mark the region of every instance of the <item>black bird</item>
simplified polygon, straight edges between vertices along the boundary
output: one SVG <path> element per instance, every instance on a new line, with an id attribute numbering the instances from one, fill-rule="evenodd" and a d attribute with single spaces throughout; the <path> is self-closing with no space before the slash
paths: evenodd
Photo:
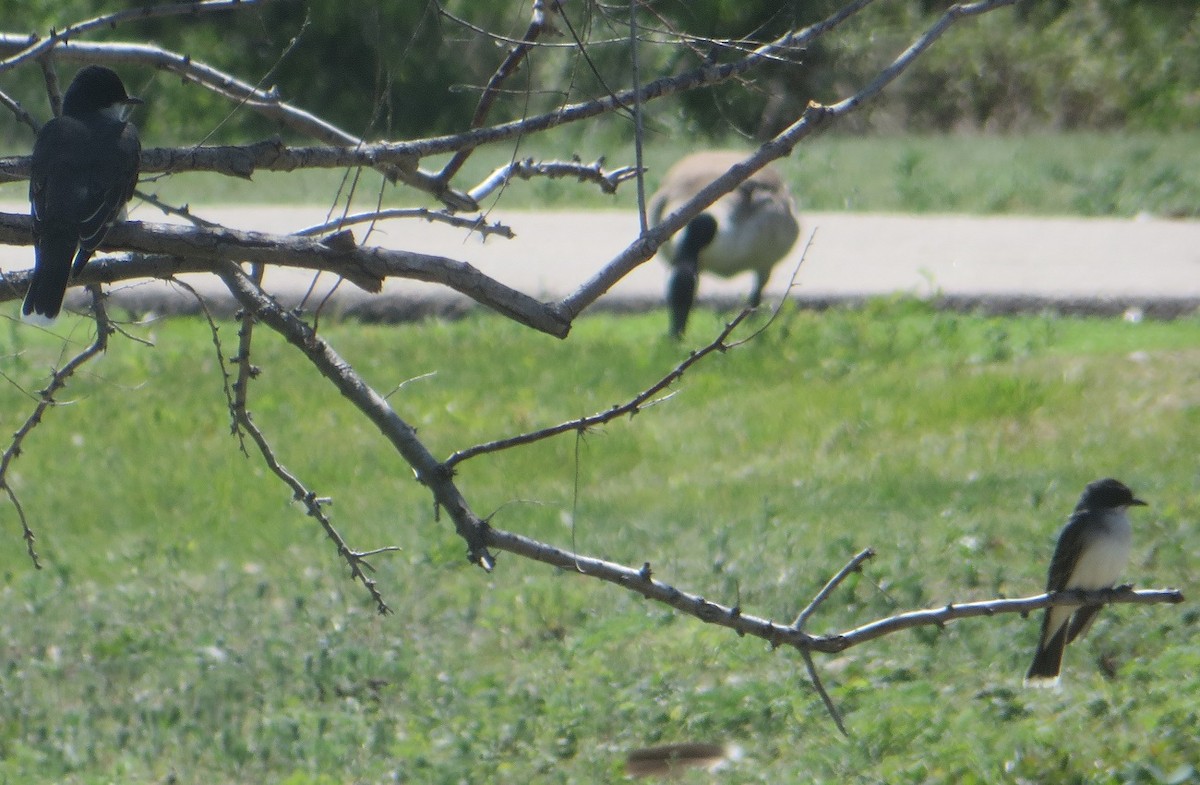
<path id="1" fill-rule="evenodd" d="M 723 196 L 659 248 L 659 253 L 672 269 L 667 296 L 671 314 L 671 334 L 682 337 L 694 299 L 699 271 L 707 271 L 723 277 L 731 277 L 745 271 L 753 271 L 755 278 L 749 301 L 751 307 L 757 306 L 772 269 L 790 250 L 798 237 L 799 227 L 791 194 L 778 170 L 765 166 L 733 191 Z M 729 151 L 703 151 L 683 158 L 669 169 L 649 205 L 650 223 L 655 224 L 747 156 Z"/>
<path id="2" fill-rule="evenodd" d="M 1130 506 L 1146 506 L 1125 484 L 1110 478 L 1089 483 L 1058 540 L 1049 570 L 1046 591 L 1050 593 L 1074 589 L 1094 590 L 1112 587 L 1121 575 L 1131 550 L 1132 534 L 1127 511 Z M 1058 679 L 1065 646 L 1087 632 L 1100 609 L 1097 605 L 1061 605 L 1045 609 L 1037 651 L 1026 678 L 1028 682 Z"/>
<path id="3" fill-rule="evenodd" d="M 48 121 L 38 133 L 33 152 L 29 193 L 32 211 L 36 266 L 21 312 L 30 321 L 51 322 L 59 313 L 70 276 L 79 273 L 99 246 L 113 222 L 119 219 L 136 186 L 140 161 L 140 144 L 135 126 L 125 120 L 130 107 L 142 101 L 128 95 L 118 75 L 108 68 L 92 65 L 78 72 L 65 94 L 60 117 Z"/>

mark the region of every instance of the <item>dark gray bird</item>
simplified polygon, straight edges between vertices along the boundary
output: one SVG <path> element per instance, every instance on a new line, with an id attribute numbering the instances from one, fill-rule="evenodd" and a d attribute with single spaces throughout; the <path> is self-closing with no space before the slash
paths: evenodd
<path id="1" fill-rule="evenodd" d="M 31 321 L 51 322 L 59 313 L 70 276 L 79 273 L 103 240 L 113 222 L 119 219 L 136 186 L 140 161 L 140 144 L 136 128 L 124 119 L 132 106 L 142 101 L 128 95 L 117 73 L 102 66 L 88 66 L 78 72 L 65 94 L 60 117 L 48 121 L 39 132 L 33 150 L 29 193 L 32 211 L 36 266 L 22 309 L 23 317 Z"/>
<path id="2" fill-rule="evenodd" d="M 676 338 L 683 335 L 694 300 L 699 272 L 710 272 L 725 278 L 750 270 L 755 277 L 749 300 L 751 306 L 757 306 L 773 267 L 790 251 L 798 236 L 799 226 L 791 193 L 778 171 L 766 166 L 734 190 L 719 199 L 659 248 L 659 253 L 672 269 L 667 296 L 671 317 L 670 331 Z M 684 157 L 669 169 L 649 205 L 649 221 L 654 225 L 747 156 L 741 153 L 726 151 L 704 151 Z"/>
<path id="3" fill-rule="evenodd" d="M 1124 569 L 1131 551 L 1132 533 L 1127 511 L 1130 506 L 1146 506 L 1127 486 L 1117 480 L 1109 478 L 1092 482 L 1087 486 L 1059 538 L 1049 570 L 1046 591 L 1050 593 L 1074 589 L 1095 590 L 1114 586 Z M 1079 606 L 1061 605 L 1045 609 L 1037 651 L 1026 677 L 1027 681 L 1058 679 L 1065 646 L 1087 632 L 1102 606 L 1092 605 Z"/>

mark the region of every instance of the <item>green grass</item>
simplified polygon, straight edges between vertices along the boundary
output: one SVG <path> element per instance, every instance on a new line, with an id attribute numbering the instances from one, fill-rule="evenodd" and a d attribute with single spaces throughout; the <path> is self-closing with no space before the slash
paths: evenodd
<path id="1" fill-rule="evenodd" d="M 804 143 L 781 164 L 803 210 L 879 212 L 1070 215 L 1131 217 L 1141 212 L 1174 217 L 1196 217 L 1200 211 L 1200 133 L 1157 134 L 1124 132 L 1108 133 L 1035 134 L 1024 136 L 975 135 L 867 137 L 828 133 Z M 157 190 L 168 202 L 198 204 L 227 202 L 317 204 L 332 200 L 343 184 L 343 172 L 312 170 L 295 173 L 260 173 L 250 182 L 203 174 L 178 175 L 160 183 Z M 498 207 L 510 209 L 614 208 L 634 209 L 637 189 L 629 182 L 614 196 L 606 196 L 594 187 L 566 180 L 539 180 L 513 182 L 503 194 Z M 563 141 L 552 137 L 546 142 L 525 142 L 518 152 L 519 157 L 568 158 L 575 153 L 588 163 L 603 155 L 611 167 L 633 162 L 632 147 L 603 140 Z M 515 155 L 511 145 L 496 145 L 477 151 L 457 181 L 467 188 Z M 651 140 L 646 152 L 649 189 L 684 151 L 671 141 Z M 378 198 L 379 177 L 367 176 L 360 181 L 355 210 L 370 209 Z M 406 188 L 385 188 L 384 202 L 391 206 L 412 205 L 413 193 Z M 435 169 L 440 160 L 423 162 L 425 168 Z"/>
<path id="2" fill-rule="evenodd" d="M 462 544 L 384 441 L 278 340 L 263 335 L 251 408 L 286 463 L 318 493 L 331 495 L 334 522 L 355 548 L 401 545 L 403 552 L 374 558 L 380 587 L 397 613 L 379 618 L 318 530 L 256 457 L 244 458 L 230 435 L 208 326 L 181 318 L 138 329 L 154 348 L 117 338 L 106 357 L 78 378 L 26 444 L 12 481 L 37 533 L 45 570 L 30 567 L 11 506 L 0 513 L 9 544 L 0 550 L 0 781 L 89 783 L 580 782 L 620 782 L 623 750 L 662 741 L 717 740 L 739 744 L 744 754 L 722 782 L 1198 782 L 1196 635 L 1200 617 L 1192 606 L 1108 607 L 1089 636 L 1069 650 L 1061 692 L 1021 688 L 1039 622 L 1010 615 L 906 632 L 816 661 L 854 737 L 839 738 L 795 655 L 697 622 L 607 585 L 503 555 L 493 576 L 464 564 Z M 788 620 L 854 552 L 871 545 L 879 555 L 838 591 L 811 622 L 814 633 L 843 629 L 909 608 L 1040 591 L 1055 532 L 1087 480 L 1118 475 L 1154 506 L 1135 512 L 1135 553 L 1126 575 L 1139 586 L 1177 586 L 1194 595 L 1200 546 L 1195 445 L 1200 442 L 1200 321 L 1146 322 L 1037 316 L 990 318 L 941 312 L 904 300 L 875 302 L 860 310 L 791 311 L 755 342 L 695 367 L 668 401 L 575 441 L 569 437 L 461 465 L 460 484 L 476 509 L 502 527 L 633 565 L 649 560 L 659 578 L 756 614 Z M 417 377 L 389 399 L 439 456 L 476 442 L 586 414 L 627 398 L 678 362 L 687 349 L 662 338 L 664 315 L 587 317 L 562 343 L 485 315 L 393 327 L 332 324 L 327 335 L 380 391 Z M 13 322 L 0 339 L 5 375 L 35 390 L 62 352 L 60 341 Z M 30 400 L 5 384 L 0 405 L 8 433 L 21 424 Z M 88 340 L 87 322 L 65 318 L 59 330 L 76 345 Z M 718 321 L 702 312 L 692 328 L 698 342 Z M 228 356 L 236 329 L 222 327 Z"/>

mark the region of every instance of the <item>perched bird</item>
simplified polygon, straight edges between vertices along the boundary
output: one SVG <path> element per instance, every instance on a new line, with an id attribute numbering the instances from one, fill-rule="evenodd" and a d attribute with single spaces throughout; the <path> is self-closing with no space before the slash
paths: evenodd
<path id="1" fill-rule="evenodd" d="M 659 253 L 673 270 L 668 285 L 667 298 L 671 313 L 671 333 L 678 338 L 683 335 L 695 296 L 698 274 L 702 270 L 724 277 L 731 277 L 745 271 L 753 271 L 755 278 L 749 301 L 750 306 L 757 306 L 772 269 L 790 250 L 798 237 L 799 226 L 791 193 L 777 170 L 766 166 L 728 194 L 724 195 L 660 247 Z M 706 151 L 686 156 L 669 169 L 649 205 L 649 220 L 655 225 L 746 156 L 727 151 Z"/>
<path id="2" fill-rule="evenodd" d="M 1046 591 L 1050 593 L 1075 589 L 1090 590 L 1111 588 L 1119 578 L 1127 562 L 1131 548 L 1132 533 L 1127 511 L 1130 506 L 1146 506 L 1124 483 L 1110 478 L 1092 482 L 1087 486 L 1059 538 L 1049 570 Z M 1058 679 L 1065 646 L 1088 631 L 1101 605 L 1059 605 L 1045 609 L 1037 651 L 1026 677 L 1027 681 Z"/>
<path id="3" fill-rule="evenodd" d="M 119 219 L 136 186 L 140 161 L 140 144 L 135 127 L 124 119 L 132 106 L 142 101 L 128 95 L 118 75 L 108 68 L 92 65 L 79 71 L 64 95 L 61 116 L 46 123 L 38 133 L 33 151 L 29 194 L 32 208 L 35 261 L 33 277 L 22 307 L 23 317 L 31 321 L 50 322 L 58 315 L 71 273 L 78 274 L 99 246 L 113 222 Z"/>

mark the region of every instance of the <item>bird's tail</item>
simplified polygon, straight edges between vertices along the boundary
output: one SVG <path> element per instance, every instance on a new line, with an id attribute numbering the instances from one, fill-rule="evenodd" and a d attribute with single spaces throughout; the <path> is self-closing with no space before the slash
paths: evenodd
<path id="1" fill-rule="evenodd" d="M 59 314 L 66 291 L 71 269 L 71 265 L 78 243 L 76 238 L 60 238 L 44 235 L 39 240 L 37 251 L 37 263 L 22 308 L 22 315 L 27 321 L 52 322 Z"/>
<path id="2" fill-rule="evenodd" d="M 1049 621 L 1051 617 L 1051 609 L 1047 609 L 1043 630 L 1035 656 L 1026 676 L 1026 683 L 1047 683 L 1043 680 L 1055 680 L 1059 677 L 1064 651 L 1067 643 L 1068 625 L 1065 620 L 1051 633 Z"/>

